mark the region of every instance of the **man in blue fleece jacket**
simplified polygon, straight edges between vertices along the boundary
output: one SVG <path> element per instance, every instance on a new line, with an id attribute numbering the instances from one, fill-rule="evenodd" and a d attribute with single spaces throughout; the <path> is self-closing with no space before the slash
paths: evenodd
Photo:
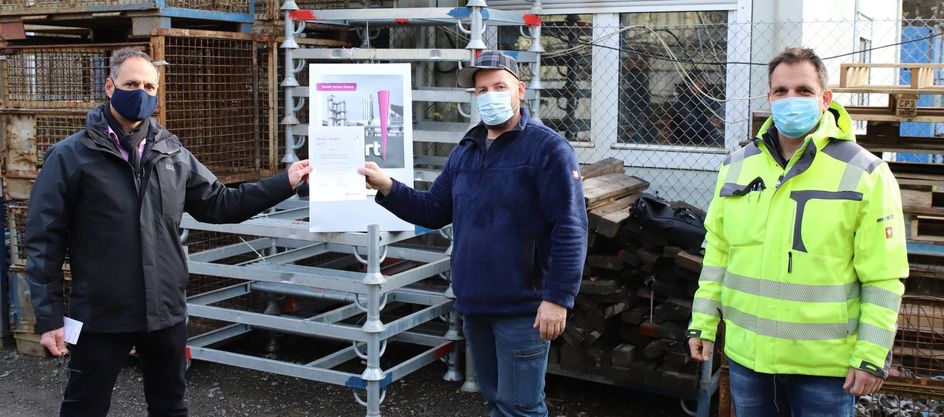
<path id="1" fill-rule="evenodd" d="M 525 84 L 519 80 L 515 59 L 496 51 L 486 51 L 459 74 L 459 86 L 473 89 L 482 123 L 469 130 L 448 158 L 443 170 L 428 192 L 419 192 L 385 175 L 373 162 L 358 171 L 365 176 L 369 187 L 379 190 L 376 201 L 405 221 L 435 229 L 453 224 L 452 278 L 457 310 L 464 314 L 464 331 L 473 356 L 481 390 L 490 408 L 491 416 L 547 416 L 544 400 L 544 380 L 550 343 L 564 331 L 567 313 L 578 291 L 586 254 L 587 217 L 579 169 L 573 148 L 562 136 L 531 117 L 527 109 L 520 106 L 525 94 Z"/>

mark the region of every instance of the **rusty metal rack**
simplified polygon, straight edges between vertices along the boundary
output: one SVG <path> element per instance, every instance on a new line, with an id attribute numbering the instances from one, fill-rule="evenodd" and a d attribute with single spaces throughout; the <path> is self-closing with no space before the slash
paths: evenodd
<path id="1" fill-rule="evenodd" d="M 898 327 L 893 352 L 893 369 L 897 374 L 889 377 L 882 389 L 885 393 L 897 393 L 944 400 L 944 298 L 931 296 L 904 295 L 898 319 Z"/>
<path id="2" fill-rule="evenodd" d="M 28 200 L 6 200 L 4 203 L 6 225 L 4 225 L 8 240 L 8 245 L 9 261 L 11 265 L 25 265 L 25 248 L 23 240 L 25 236 L 26 220 L 26 216 L 28 208 Z"/>
<path id="3" fill-rule="evenodd" d="M 260 108 L 260 82 L 269 78 L 270 59 L 261 59 L 257 51 L 263 44 L 254 36 L 234 33 L 176 30 L 169 32 L 159 32 L 151 41 L 154 60 L 164 60 L 169 63 L 162 75 L 160 102 L 165 104 L 159 109 L 160 119 L 169 130 L 179 136 L 186 147 L 225 183 L 232 183 L 258 180 L 260 169 L 268 169 L 275 165 L 262 151 L 260 138 L 270 138 L 270 124 L 260 122 L 267 114 Z"/>
<path id="4" fill-rule="evenodd" d="M 0 5 L 0 17 L 16 19 L 12 23 L 21 25 L 34 24 L 49 27 L 67 27 L 101 29 L 102 35 L 113 37 L 119 32 L 114 32 L 115 27 L 127 27 L 132 37 L 149 37 L 154 29 L 176 27 L 227 29 L 249 32 L 254 19 L 255 7 L 255 0 L 4 0 Z M 111 28 L 112 32 L 107 34 L 105 28 Z"/>
<path id="5" fill-rule="evenodd" d="M 161 71 L 160 107 L 156 116 L 161 123 L 180 137 L 183 144 L 225 183 L 252 181 L 274 173 L 278 166 L 275 152 L 276 144 L 275 102 L 269 91 L 276 82 L 276 47 L 268 37 L 236 33 L 173 29 L 159 29 L 148 43 L 23 46 L 0 48 L 0 116 L 7 131 L 7 144 L 4 174 L 8 183 L 23 180 L 26 184 L 7 185 L 14 193 L 7 198 L 28 199 L 28 184 L 38 173 L 45 150 L 54 143 L 83 128 L 87 111 L 105 100 L 104 84 L 108 74 L 108 58 L 115 49 L 131 46 L 149 52 L 155 59 L 169 62 Z"/>
<path id="6" fill-rule="evenodd" d="M 282 18 L 280 8 L 282 4 L 282 0 L 256 0 L 255 7 L 255 17 L 257 21 L 276 21 Z M 359 0 L 296 0 L 295 2 L 298 7 L 304 9 L 340 9 L 347 8 L 350 3 L 359 3 Z"/>

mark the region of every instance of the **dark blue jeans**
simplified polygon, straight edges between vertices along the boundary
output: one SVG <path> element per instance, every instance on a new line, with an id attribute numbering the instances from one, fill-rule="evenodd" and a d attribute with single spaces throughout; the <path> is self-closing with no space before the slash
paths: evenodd
<path id="1" fill-rule="evenodd" d="M 778 375 L 758 373 L 729 360 L 731 395 L 737 417 L 853 417 L 855 413 L 855 398 L 842 388 L 845 379 L 837 377 L 826 377 L 802 375 Z"/>
<path id="2" fill-rule="evenodd" d="M 465 314 L 464 319 L 464 330 L 468 347 L 472 355 L 480 389 L 488 404 L 491 417 L 544 417 L 549 414 L 544 401 L 545 376 L 550 342 L 543 340 L 538 329 L 533 328 L 535 315 L 513 316 L 490 316 Z"/>

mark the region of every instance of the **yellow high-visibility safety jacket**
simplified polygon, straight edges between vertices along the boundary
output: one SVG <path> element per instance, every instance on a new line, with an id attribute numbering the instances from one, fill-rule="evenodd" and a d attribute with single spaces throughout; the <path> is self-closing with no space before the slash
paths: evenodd
<path id="1" fill-rule="evenodd" d="M 815 129 L 788 162 L 773 147 L 777 137 L 772 120 L 768 119 L 753 142 L 729 154 L 720 169 L 713 200 L 706 216 L 707 242 L 704 264 L 694 301 L 689 336 L 714 341 L 719 320 L 725 320 L 725 354 L 737 363 L 761 373 L 845 377 L 852 366 L 885 377 L 885 365 L 895 338 L 897 316 L 904 288 L 902 281 L 909 273 L 900 190 L 887 164 L 855 143 L 850 117 L 843 107 L 834 101 Z"/>

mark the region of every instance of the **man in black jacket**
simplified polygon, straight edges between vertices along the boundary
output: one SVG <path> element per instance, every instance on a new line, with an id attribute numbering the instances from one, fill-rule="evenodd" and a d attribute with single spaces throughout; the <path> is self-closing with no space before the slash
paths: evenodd
<path id="1" fill-rule="evenodd" d="M 185 379 L 186 306 L 185 291 L 189 275 L 179 237 L 179 223 L 184 210 L 203 222 L 237 223 L 288 198 L 311 169 L 306 161 L 296 162 L 283 174 L 251 184 L 228 189 L 181 144 L 180 140 L 150 117 L 156 109 L 159 73 L 148 55 L 134 48 L 116 50 L 110 61 L 110 73 L 104 88 L 110 101 L 89 111 L 84 129 L 58 143 L 47 152 L 44 165 L 32 189 L 26 231 L 27 273 L 36 319 L 35 331 L 41 335 L 41 342 L 55 357 L 68 353 L 64 339 L 63 262 L 68 253 L 73 280 L 69 303 L 69 317 L 84 323 L 78 343 L 70 346 L 69 380 L 60 411 L 60 416 L 106 416 L 113 387 L 128 352 L 135 346 L 140 358 L 149 416 L 187 416 L 184 399 Z"/>

